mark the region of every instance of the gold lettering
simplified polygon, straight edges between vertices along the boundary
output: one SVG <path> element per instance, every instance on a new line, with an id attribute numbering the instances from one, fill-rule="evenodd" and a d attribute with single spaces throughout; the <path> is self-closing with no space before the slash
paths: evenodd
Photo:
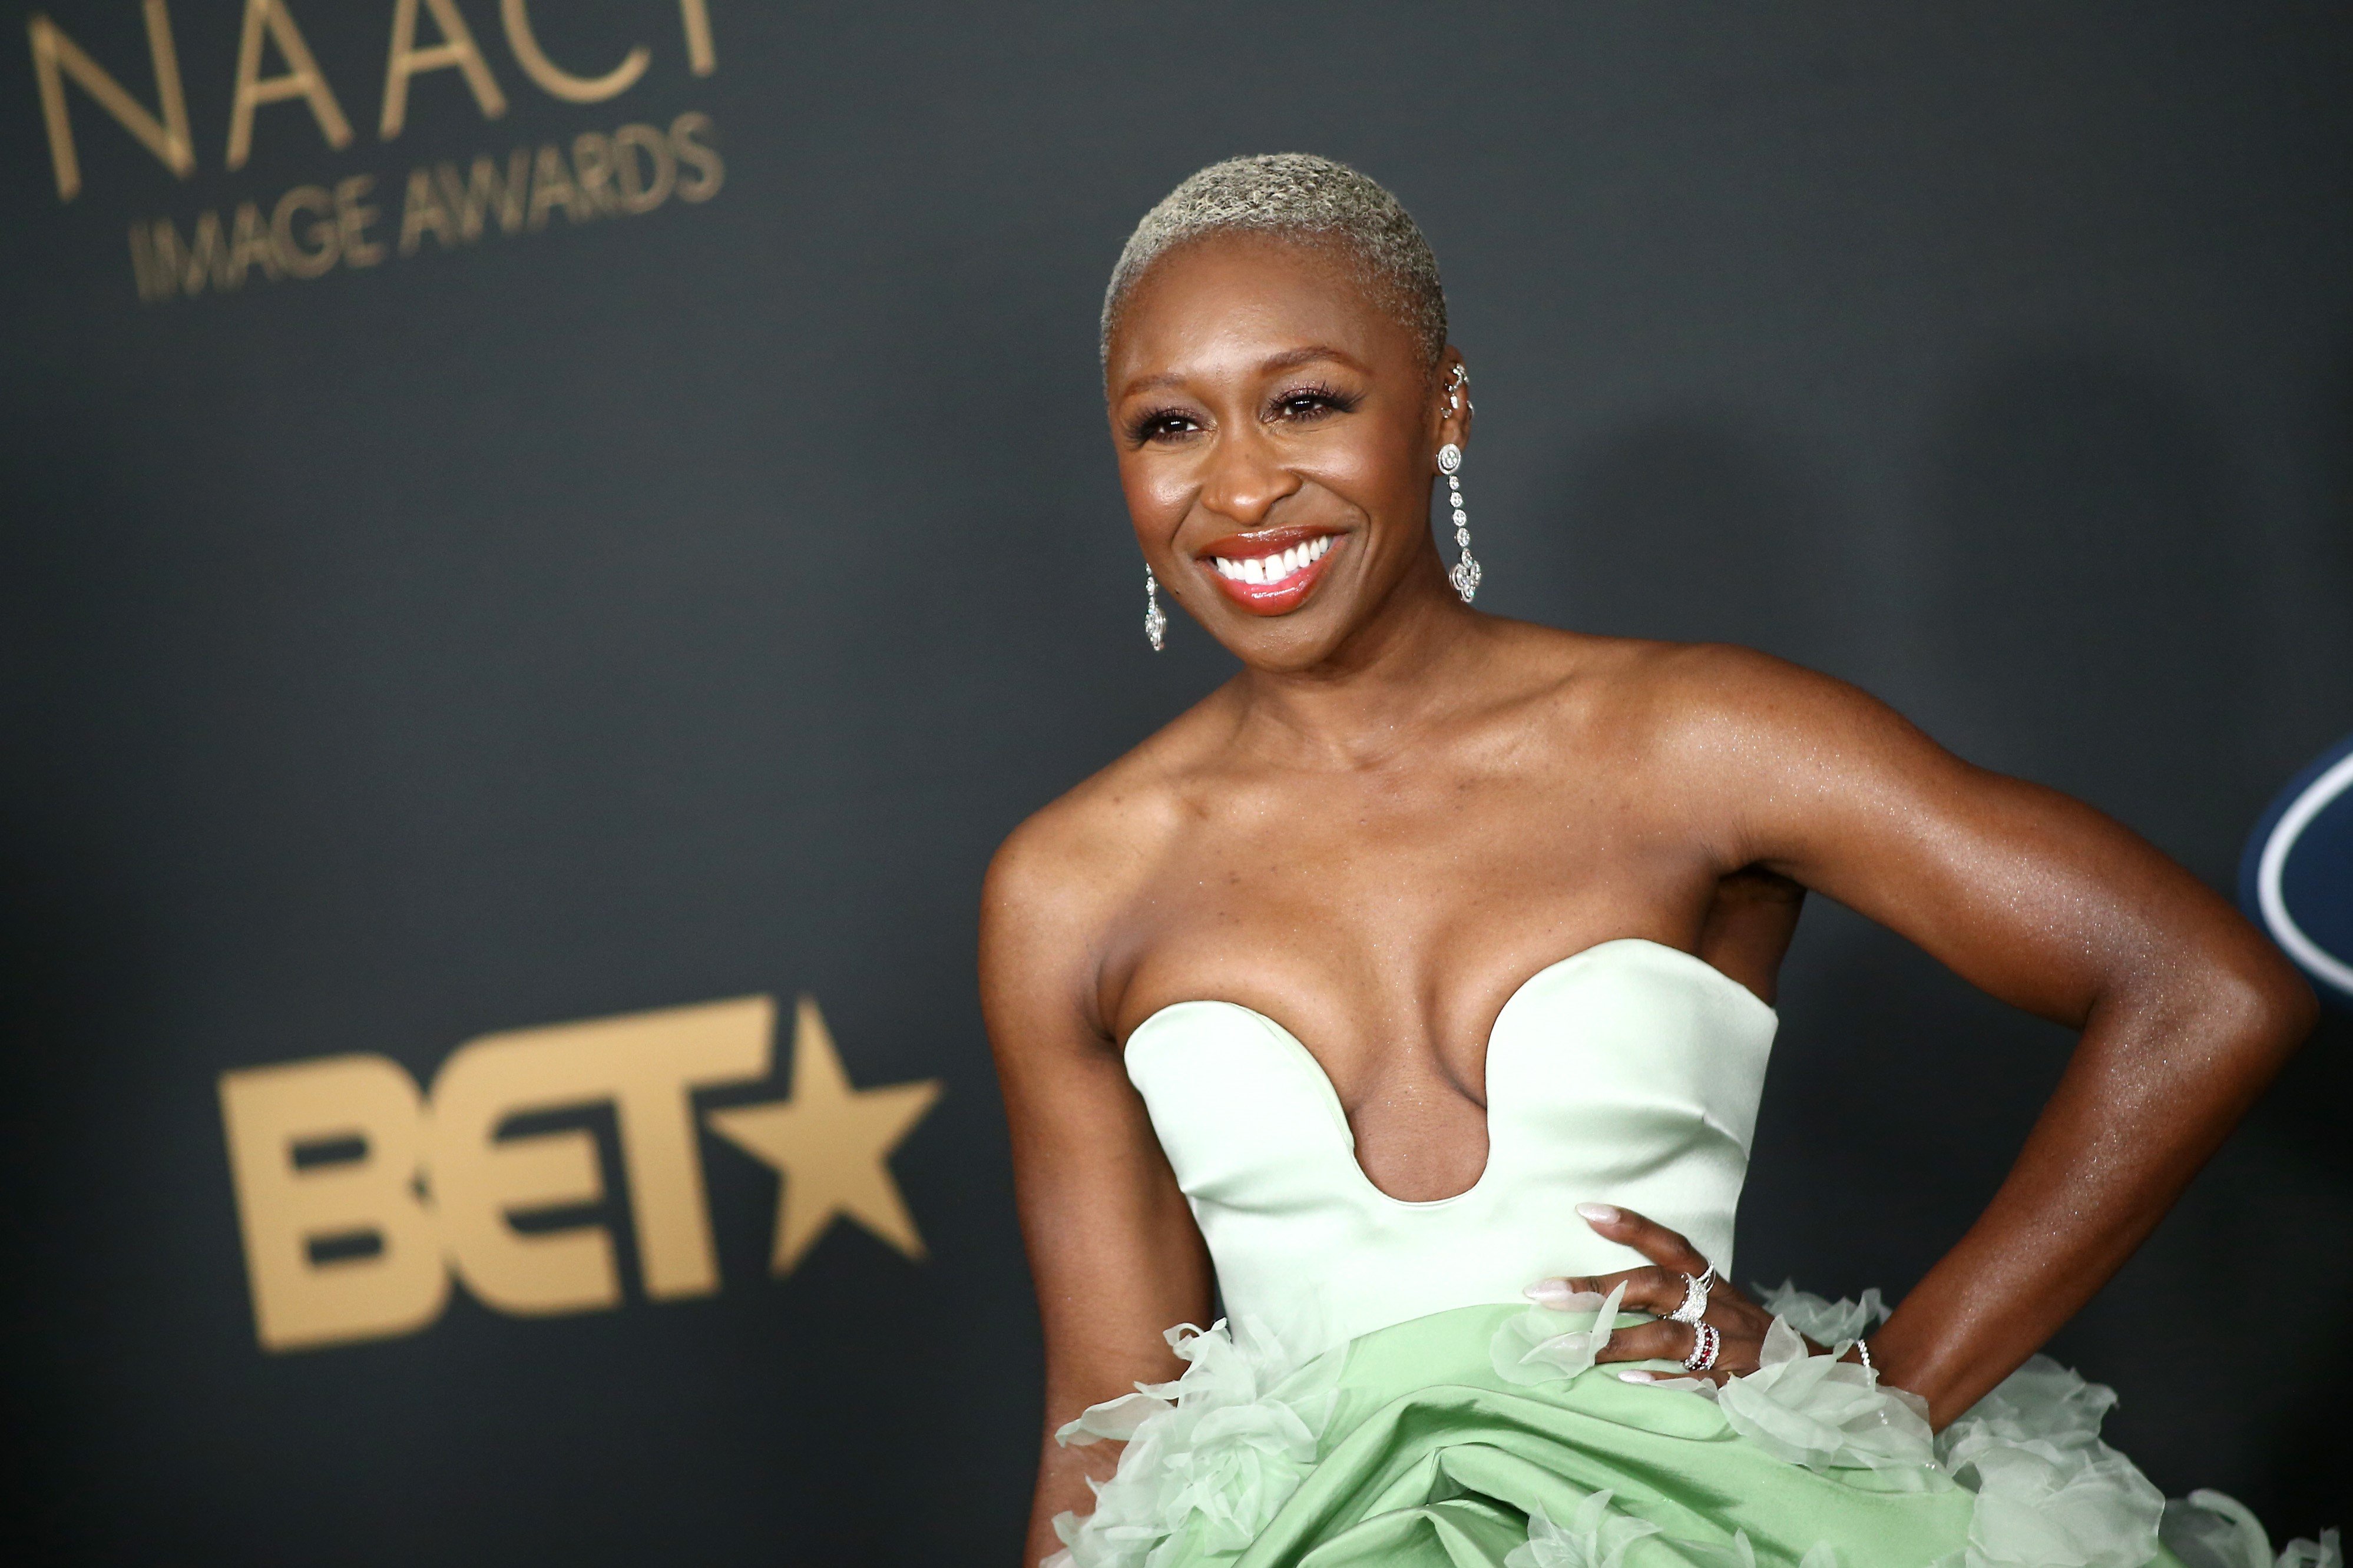
<path id="1" fill-rule="evenodd" d="M 206 210 L 198 216 L 191 239 L 184 245 L 173 222 L 168 218 L 157 218 L 152 227 L 152 246 L 158 268 L 164 278 L 166 295 L 176 289 L 191 298 L 203 292 L 208 282 L 223 291 L 232 287 L 228 273 L 229 253 L 216 210 Z"/>
<path id="2" fill-rule="evenodd" d="M 543 229 L 552 207 L 563 205 L 572 222 L 578 223 L 594 216 L 594 207 L 582 197 L 558 149 L 553 144 L 542 144 L 535 160 L 528 226 L 533 233 Z"/>
<path id="3" fill-rule="evenodd" d="M 563 1046 L 491 1037 L 463 1047 L 444 1065 L 434 1084 L 431 1181 L 439 1231 L 458 1272 L 477 1298 L 501 1310 L 527 1316 L 596 1310 L 617 1306 L 620 1297 L 613 1239 L 602 1226 L 580 1226 L 528 1236 L 514 1231 L 508 1218 L 514 1211 L 591 1203 L 604 1196 L 595 1139 L 585 1130 L 572 1129 L 501 1141 L 496 1135 L 501 1124 L 520 1112 L 595 1098 L 593 1085 L 570 1082 Z"/>
<path id="4" fill-rule="evenodd" d="M 508 104 L 453 0 L 426 0 L 444 41 L 422 49 L 414 45 L 418 0 L 396 0 L 380 124 L 380 140 L 391 141 L 404 130 L 409 82 L 414 76 L 426 71 L 454 67 L 460 70 L 486 120 L 497 120 L 504 115 Z"/>
<path id="5" fill-rule="evenodd" d="M 771 997 L 754 997 L 659 1011 L 600 1026 L 615 1032 L 611 1080 L 629 1183 L 644 1288 L 653 1300 L 675 1299 L 714 1292 L 720 1284 L 690 1095 L 696 1089 L 759 1079 L 769 1072 L 776 1009 Z"/>
<path id="6" fill-rule="evenodd" d="M 590 132 L 576 137 L 573 145 L 573 162 L 582 198 L 593 210 L 607 214 L 617 211 L 617 198 L 612 187 L 614 174 L 612 144 L 608 137 Z"/>
<path id="7" fill-rule="evenodd" d="M 695 1089 L 764 1076 L 768 1067 L 774 1005 L 765 996 L 482 1037 L 454 1052 L 434 1080 L 429 1145 L 435 1205 L 443 1237 L 462 1278 L 488 1304 L 516 1314 L 586 1310 L 617 1304 L 618 1283 L 611 1238 L 601 1226 L 583 1226 L 526 1237 L 514 1232 L 506 1216 L 516 1208 L 595 1201 L 603 1193 L 592 1139 L 577 1129 L 501 1141 L 495 1134 L 513 1116 L 607 1100 L 614 1101 L 645 1289 L 656 1300 L 710 1293 L 719 1285 L 689 1097 Z"/>
<path id="8" fill-rule="evenodd" d="M 670 128 L 670 139 L 679 162 L 695 170 L 701 177 L 693 182 L 681 182 L 677 190 L 681 199 L 692 204 L 709 200 L 718 193 L 723 182 L 724 165 L 715 150 L 695 140 L 697 134 L 708 135 L 716 128 L 708 115 L 691 110 L 675 118 Z"/>
<path id="9" fill-rule="evenodd" d="M 254 112 L 259 105 L 298 98 L 306 100 L 330 148 L 341 150 L 353 139 L 352 130 L 283 0 L 248 0 L 240 44 L 226 164 L 230 172 L 243 167 L 250 154 Z M 264 28 L 291 69 L 279 77 L 259 78 Z"/>
<path id="10" fill-rule="evenodd" d="M 274 282 L 281 278 L 274 240 L 269 226 L 261 218 L 257 204 L 246 201 L 237 209 L 230 243 L 228 288 L 240 287 L 249 267 L 258 264 L 268 279 Z"/>
<path id="11" fill-rule="evenodd" d="M 274 208 L 271 225 L 272 238 L 282 269 L 296 279 L 316 279 L 332 270 L 340 258 L 340 230 L 338 223 L 324 216 L 310 225 L 303 237 L 309 243 L 308 248 L 298 243 L 294 232 L 295 215 L 304 212 L 332 214 L 334 209 L 333 198 L 327 190 L 308 184 L 287 191 Z"/>
<path id="12" fill-rule="evenodd" d="M 614 177 L 621 211 L 639 215 L 659 206 L 670 196 L 676 183 L 677 162 L 666 138 L 651 125 L 634 123 L 622 126 L 612 138 Z M 651 165 L 650 180 L 639 169 L 638 153 L 642 153 Z"/>
<path id="13" fill-rule="evenodd" d="M 601 78 L 583 78 L 570 74 L 555 65 L 539 46 L 528 16 L 525 0 L 501 0 L 501 16 L 507 38 L 519 64 L 536 85 L 554 98 L 575 103 L 597 102 L 616 96 L 635 84 L 649 64 L 650 53 L 643 45 L 633 47 L 618 67 Z"/>
<path id="14" fill-rule="evenodd" d="M 421 165 L 410 171 L 404 202 L 401 231 L 398 246 L 399 254 L 405 258 L 414 255 L 419 247 L 425 230 L 431 229 L 444 251 L 458 245 L 455 219 L 438 195 L 432 172 Z"/>
<path id="15" fill-rule="evenodd" d="M 346 266 L 355 268 L 375 266 L 385 257 L 385 247 L 365 238 L 365 229 L 380 216 L 380 208 L 361 205 L 360 199 L 375 186 L 375 176 L 364 174 L 348 177 L 336 185 L 334 195 L 341 251 Z"/>
<path id="16" fill-rule="evenodd" d="M 501 230 L 512 236 L 523 226 L 532 153 L 528 148 L 516 148 L 511 155 L 503 182 L 495 163 L 485 154 L 473 161 L 467 184 L 461 189 L 454 167 L 446 162 L 438 165 L 437 174 L 446 202 L 456 216 L 459 237 L 470 244 L 482 234 L 484 215 L 495 202 Z"/>
<path id="17" fill-rule="evenodd" d="M 80 190 L 81 176 L 63 87 L 68 76 L 177 176 L 185 179 L 196 168 L 193 143 L 165 0 L 144 0 L 143 11 L 158 97 L 159 115 L 151 113 L 44 14 L 36 11 L 29 19 L 30 46 L 59 200 L 71 202 Z"/>
<path id="18" fill-rule="evenodd" d="M 152 302 L 169 294 L 169 288 L 159 284 L 152 276 L 153 266 L 146 224 L 133 221 L 128 231 L 136 290 L 142 304 Z"/>
<path id="19" fill-rule="evenodd" d="M 691 73 L 698 76 L 711 76 L 716 68 L 715 53 L 706 0 L 680 0 Z"/>
<path id="20" fill-rule="evenodd" d="M 414 1331 L 437 1319 L 446 1301 L 448 1279 L 430 1217 L 416 1194 L 422 1113 L 415 1083 L 399 1065 L 379 1056 L 349 1055 L 222 1074 L 218 1086 L 259 1343 L 277 1352 Z M 360 1143 L 358 1157 L 298 1169 L 296 1148 L 338 1142 Z M 369 1236 L 376 1240 L 374 1255 L 314 1262 L 312 1244 Z"/>

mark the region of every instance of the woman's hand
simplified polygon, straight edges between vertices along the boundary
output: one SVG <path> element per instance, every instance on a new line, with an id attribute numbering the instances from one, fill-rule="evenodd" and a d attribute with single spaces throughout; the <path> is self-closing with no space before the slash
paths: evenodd
<path id="1" fill-rule="evenodd" d="M 1529 1287 L 1525 1293 L 1541 1305 L 1559 1308 L 1578 1293 L 1606 1294 L 1624 1283 L 1621 1310 L 1654 1313 L 1659 1321 L 1614 1331 L 1596 1356 L 1596 1363 L 1660 1360 L 1688 1363 L 1701 1340 L 1698 1326 L 1669 1318 L 1685 1302 L 1691 1281 L 1710 1271 L 1711 1266 L 1683 1237 L 1640 1215 L 1608 1205 L 1578 1205 L 1577 1212 L 1599 1235 L 1630 1247 L 1651 1260 L 1654 1266 L 1602 1276 L 1544 1279 Z M 1702 1321 L 1720 1336 L 1715 1361 L 1705 1369 L 1681 1373 L 1717 1383 L 1757 1371 L 1772 1317 L 1721 1276 L 1710 1283 Z M 1620 1374 L 1630 1381 L 1650 1381 L 1661 1374 L 1637 1370 Z"/>

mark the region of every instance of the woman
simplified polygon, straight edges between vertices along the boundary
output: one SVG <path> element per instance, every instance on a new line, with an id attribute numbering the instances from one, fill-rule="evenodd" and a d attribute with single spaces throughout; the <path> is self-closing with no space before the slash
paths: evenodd
<path id="1" fill-rule="evenodd" d="M 1160 644 L 1163 591 L 1242 662 L 1231 681 L 1012 835 L 987 879 L 980 961 L 1048 1344 L 1047 1424 L 1029 1549 L 1095 1563 L 1847 1564 L 2159 1563 L 2158 1495 L 2094 1435 L 2105 1395 L 2033 1354 L 2146 1237 L 2311 1025 L 2314 999 L 2292 969 L 2221 901 L 2130 832 L 2065 796 L 1967 766 L 1856 689 L 1743 649 L 1588 637 L 1479 615 L 1460 464 L 1473 412 L 1429 247 L 1389 193 L 1339 163 L 1287 154 L 1219 163 L 1181 184 L 1135 230 L 1103 310 L 1103 373 L 1122 482 L 1146 563 L 1147 635 Z M 1875 1302 L 1749 1301 L 1728 1280 L 1733 1219 L 1774 1020 L 1775 974 L 1810 888 L 1892 927 L 1994 995 L 2084 1032 L 2068 1070 L 1992 1205 L 1881 1326 Z M 2225 1500 L 2175 1514 L 2167 1540 L 2219 1563 L 2252 1524 Z M 1429 497 L 1443 478 L 1458 556 L 1450 571 L 1429 530 Z"/>

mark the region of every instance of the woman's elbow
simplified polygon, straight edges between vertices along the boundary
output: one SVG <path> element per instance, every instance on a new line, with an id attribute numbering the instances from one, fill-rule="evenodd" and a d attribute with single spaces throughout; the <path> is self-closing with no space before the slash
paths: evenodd
<path id="1" fill-rule="evenodd" d="M 2200 987 L 2201 1008 L 2223 1035 L 2245 1050 L 2274 1066 L 2284 1062 L 2301 1046 L 2318 1022 L 2319 1001 L 2310 983 L 2276 948 L 2251 930 L 2241 950 L 2216 963 L 2207 982 Z"/>

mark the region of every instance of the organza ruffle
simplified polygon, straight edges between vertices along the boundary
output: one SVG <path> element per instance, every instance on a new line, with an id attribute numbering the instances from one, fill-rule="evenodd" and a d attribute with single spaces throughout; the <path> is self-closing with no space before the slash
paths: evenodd
<path id="1" fill-rule="evenodd" d="M 1554 1523 L 1540 1505 L 1531 1511 L 1526 1542 L 1505 1556 L 1503 1568 L 1621 1568 L 1635 1542 L 1662 1532 L 1655 1522 L 1618 1513 L 1609 1508 L 1613 1494 L 1605 1490 L 1589 1494 L 1566 1526 Z M 1682 1560 L 1698 1568 L 1760 1568 L 1752 1540 L 1741 1530 L 1727 1545 L 1718 1546 L 1692 1542 L 1678 1543 Z M 1819 1544 L 1808 1551 L 1797 1568 L 1839 1568 L 1834 1550 Z"/>
<path id="2" fill-rule="evenodd" d="M 1923 1403 L 1858 1365 L 1808 1352 L 1801 1335 L 1841 1349 L 1887 1316 L 1876 1292 L 1835 1304 L 1786 1286 L 1761 1298 L 1776 1320 L 1758 1371 L 1723 1385 L 1681 1377 L 1630 1385 L 1591 1359 L 1620 1318 L 1616 1295 L 1555 1309 L 1476 1306 L 1398 1324 L 1316 1356 L 1301 1355 L 1258 1321 L 1170 1331 L 1184 1374 L 1091 1409 L 1060 1431 L 1062 1442 L 1125 1441 L 1127 1447 L 1090 1516 L 1056 1521 L 1064 1547 L 1045 1568 L 1340 1568 L 1352 1564 L 1440 1568 L 2346 1568 L 2334 1531 L 2277 1553 L 2246 1509 L 2208 1491 L 2169 1506 L 2128 1459 L 2098 1438 L 2114 1394 L 2038 1355 L 1940 1435 L 1931 1436 Z"/>
<path id="3" fill-rule="evenodd" d="M 1268 1525 L 1318 1458 L 1318 1440 L 1331 1415 L 1344 1352 L 1335 1350 L 1313 1360 L 1294 1354 L 1268 1326 L 1247 1317 L 1229 1327 L 1223 1320 L 1207 1331 L 1188 1323 L 1166 1331 L 1167 1342 L 1187 1367 L 1175 1382 L 1137 1385 L 1137 1392 L 1092 1407 L 1056 1434 L 1065 1446 L 1121 1439 L 1128 1444 L 1113 1479 L 1094 1486 L 1096 1509 L 1082 1521 L 1067 1512 L 1054 1521 L 1066 1549 L 1047 1561 L 1077 1568 L 1162 1568 L 1187 1540 L 1211 1554 L 1246 1549 Z"/>
<path id="4" fill-rule="evenodd" d="M 2267 1533 L 2250 1510 L 2232 1498 L 2216 1491 L 2201 1489 L 2167 1504 L 2160 1531 L 2163 1541 L 2187 1568 L 2347 1568 L 2337 1530 L 2325 1530 L 2317 1542 L 2297 1539 L 2274 1557 Z"/>

